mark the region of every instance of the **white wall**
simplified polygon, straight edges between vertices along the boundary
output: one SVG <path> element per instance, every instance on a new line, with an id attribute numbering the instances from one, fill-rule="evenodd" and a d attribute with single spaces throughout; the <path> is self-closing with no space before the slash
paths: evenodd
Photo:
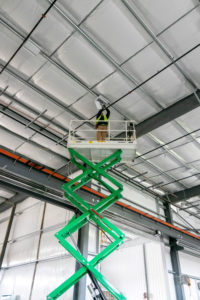
<path id="1" fill-rule="evenodd" d="M 132 242 L 126 246 L 116 251 L 101 264 L 101 271 L 109 281 L 126 295 L 128 300 L 143 300 L 146 289 L 146 285 L 144 257 L 143 247 L 142 243 L 145 243 L 146 255 L 146 264 L 149 289 L 153 300 L 175 300 L 173 277 L 170 273 L 167 277 L 167 269 L 171 270 L 171 264 L 168 249 L 163 257 L 162 244 L 144 240 L 140 244 Z M 3 263 L 4 269 L 0 274 L 0 296 L 4 294 L 11 294 L 20 295 L 20 300 L 27 300 L 29 296 L 34 272 L 36 255 L 39 239 L 42 216 L 44 208 L 44 203 L 29 197 L 27 200 L 17 205 L 16 213 L 10 235 L 5 258 Z M 67 223 L 73 214 L 72 212 L 47 204 L 45 214 L 43 229 L 40 246 L 39 257 L 39 261 L 37 265 L 31 300 L 39 300 L 45 299 L 46 295 L 74 273 L 75 267 L 75 260 L 67 254 L 65 250 L 58 242 L 54 234 Z M 194 276 L 200 277 L 200 259 L 184 254 L 180 254 L 182 272 Z M 143 195 L 125 188 L 126 197 L 133 198 L 154 209 L 156 207 L 154 199 L 149 199 Z M 0 247 L 4 237 L 10 211 L 7 211 L 0 215 Z M 96 229 L 90 225 L 89 252 L 95 254 L 96 248 Z M 58 299 L 63 299 L 72 300 L 73 288 Z M 168 280 L 170 285 L 170 297 L 168 294 Z M 77 241 L 77 233 L 73 235 Z M 87 300 L 91 299 L 87 292 Z"/>
<path id="2" fill-rule="evenodd" d="M 9 294 L 20 295 L 20 300 L 25 300 L 29 299 L 30 290 L 33 279 L 34 269 L 36 265 L 36 271 L 31 300 L 38 300 L 46 299 L 46 296 L 60 284 L 72 275 L 75 269 L 75 261 L 58 242 L 54 234 L 67 223 L 73 214 L 72 212 L 47 204 L 45 214 L 43 230 L 41 237 L 39 256 L 39 262 L 35 265 L 36 256 L 40 233 L 40 229 L 44 207 L 44 203 L 38 200 L 29 197 L 27 200 L 17 205 L 16 212 L 10 234 L 9 239 L 10 243 L 8 244 L 3 264 L 4 269 L 1 271 L 0 284 L 0 295 Z M 0 243 L 2 243 L 5 233 L 6 227 L 8 220 L 0 224 L 1 225 Z M 58 299 L 72 300 L 73 289 L 70 289 L 66 294 Z M 4 217 L 9 215 L 8 210 L 0 215 L 0 223 Z M 77 233 L 73 237 L 77 240 Z"/>
<path id="3" fill-rule="evenodd" d="M 169 290 L 167 270 L 162 251 L 162 244 L 154 242 L 150 242 L 143 245 L 143 244 L 120 249 L 116 251 L 105 260 L 101 265 L 101 270 L 104 276 L 113 283 L 113 285 L 123 292 L 123 293 L 127 298 L 127 300 L 134 300 L 132 299 L 143 300 L 144 298 L 144 294 L 147 290 L 146 286 L 145 271 L 145 267 L 144 248 L 145 246 L 147 275 L 148 281 L 149 291 L 151 295 L 153 300 L 170 300 Z"/>
<path id="4" fill-rule="evenodd" d="M 101 271 L 104 276 L 127 297 L 127 300 L 131 300 L 135 299 L 140 300 L 144 299 L 143 295 L 146 290 L 145 275 L 143 253 L 143 246 L 139 244 L 139 246 L 127 248 L 120 249 L 109 256 L 101 265 Z"/>
<path id="5" fill-rule="evenodd" d="M 170 296 L 169 297 L 169 293 L 168 272 L 162 245 L 160 243 L 150 242 L 145 245 L 146 259 L 147 263 L 147 267 L 148 281 L 150 294 L 152 294 L 152 299 L 158 300 L 160 299 L 165 300 L 169 300 Z"/>
<path id="6" fill-rule="evenodd" d="M 187 253 L 180 252 L 179 254 L 181 266 L 182 273 L 186 274 L 200 278 L 200 258 L 191 255 L 185 254 Z"/>
<path id="7" fill-rule="evenodd" d="M 156 212 L 157 210 L 156 204 L 156 200 L 148 195 L 143 193 L 143 192 L 133 188 L 134 187 L 127 185 L 129 184 L 123 184 L 123 191 L 122 195 L 126 198 L 133 201 L 138 204 L 150 209 Z M 145 209 L 140 209 L 143 210 Z"/>

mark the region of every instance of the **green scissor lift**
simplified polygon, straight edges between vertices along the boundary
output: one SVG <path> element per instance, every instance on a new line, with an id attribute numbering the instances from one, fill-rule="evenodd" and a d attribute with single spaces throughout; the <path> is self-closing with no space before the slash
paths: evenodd
<path id="1" fill-rule="evenodd" d="M 65 227 L 55 234 L 60 243 L 82 266 L 79 270 L 75 273 L 47 296 L 47 300 L 53 300 L 58 298 L 81 279 L 84 275 L 92 273 L 92 276 L 117 299 L 120 300 L 126 299 L 123 294 L 110 284 L 107 280 L 96 268 L 97 265 L 108 256 L 122 244 L 124 239 L 124 234 L 101 214 L 104 210 L 108 208 L 121 198 L 121 194 L 123 187 L 120 183 L 106 173 L 109 168 L 112 167 L 121 160 L 120 154 L 121 156 L 122 151 L 118 150 L 114 153 L 97 164 L 92 163 L 73 149 L 68 149 L 71 156 L 71 160 L 78 168 L 82 170 L 82 173 L 67 183 L 62 186 L 65 193 L 66 198 L 70 200 L 73 205 L 82 213 L 78 218 L 74 215 Z M 90 261 L 86 260 L 77 249 L 72 246 L 67 240 L 73 233 L 91 221 L 93 222 L 107 234 L 115 240 L 110 244 Z M 93 179 L 97 181 L 111 193 L 108 196 L 93 206 L 90 205 L 78 195 L 74 192 Z"/>

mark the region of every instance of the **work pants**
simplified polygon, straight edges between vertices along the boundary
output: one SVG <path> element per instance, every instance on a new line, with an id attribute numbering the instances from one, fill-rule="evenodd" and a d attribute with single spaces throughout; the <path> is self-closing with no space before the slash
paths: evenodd
<path id="1" fill-rule="evenodd" d="M 97 136 L 97 141 L 104 141 L 106 140 L 107 132 L 107 127 L 109 126 L 105 125 L 100 125 L 97 127 L 97 131 L 96 138 Z"/>

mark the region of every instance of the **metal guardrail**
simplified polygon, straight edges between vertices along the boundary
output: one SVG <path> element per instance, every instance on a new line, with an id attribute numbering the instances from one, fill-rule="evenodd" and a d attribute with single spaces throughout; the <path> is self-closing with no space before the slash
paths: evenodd
<path id="1" fill-rule="evenodd" d="M 103 131 L 107 132 L 106 141 L 121 141 L 126 142 L 135 141 L 136 139 L 135 121 L 131 120 L 110 120 L 109 119 L 107 129 L 105 126 L 105 129 L 101 129 L 101 131 Z M 80 142 L 86 140 L 96 141 L 96 134 L 98 129 L 96 129 L 96 121 L 94 120 L 77 120 L 75 119 L 70 121 L 70 123 L 68 141 L 73 141 Z M 125 133 L 123 137 L 121 138 L 116 136 L 118 136 L 121 132 Z M 102 121 L 102 123 L 105 123 L 105 121 Z M 101 121 L 98 122 L 100 125 Z"/>

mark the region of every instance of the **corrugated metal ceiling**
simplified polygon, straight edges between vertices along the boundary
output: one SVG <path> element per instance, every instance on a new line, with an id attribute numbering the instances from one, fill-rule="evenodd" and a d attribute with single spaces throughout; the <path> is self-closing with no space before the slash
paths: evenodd
<path id="1" fill-rule="evenodd" d="M 0 103 L 30 120 L 37 118 L 34 122 L 54 134 L 59 140 L 67 135 L 70 120 L 75 118 L 84 119 L 92 118 L 96 112 L 94 98 L 101 93 L 111 104 L 125 94 L 200 42 L 199 19 L 200 13 L 199 0 L 155 0 L 151 1 L 125 0 L 86 0 L 78 1 L 58 0 L 22 48 L 0 76 Z M 155 192 L 170 193 L 200 184 L 200 131 L 188 135 L 191 131 L 200 129 L 199 108 L 198 108 L 138 139 L 138 155 L 145 154 L 134 161 L 131 171 L 128 165 L 123 172 L 133 177 L 146 171 L 145 179 L 142 175 L 135 180 L 147 188 L 151 186 Z M 134 119 L 137 124 L 195 91 L 200 85 L 200 72 L 199 67 L 200 49 L 197 48 L 175 64 L 156 76 L 141 87 L 112 106 L 111 119 Z M 7 116 L 2 111 L 0 115 L 0 145 L 54 169 L 58 169 L 66 164 L 67 151 L 64 145 L 58 144 Z M 0 61 L 3 67 L 52 1 L 0 0 Z M 187 136 L 168 145 L 165 144 L 185 135 Z M 122 171 L 120 167 L 115 170 Z M 153 151 L 145 155 L 149 150 Z"/>

